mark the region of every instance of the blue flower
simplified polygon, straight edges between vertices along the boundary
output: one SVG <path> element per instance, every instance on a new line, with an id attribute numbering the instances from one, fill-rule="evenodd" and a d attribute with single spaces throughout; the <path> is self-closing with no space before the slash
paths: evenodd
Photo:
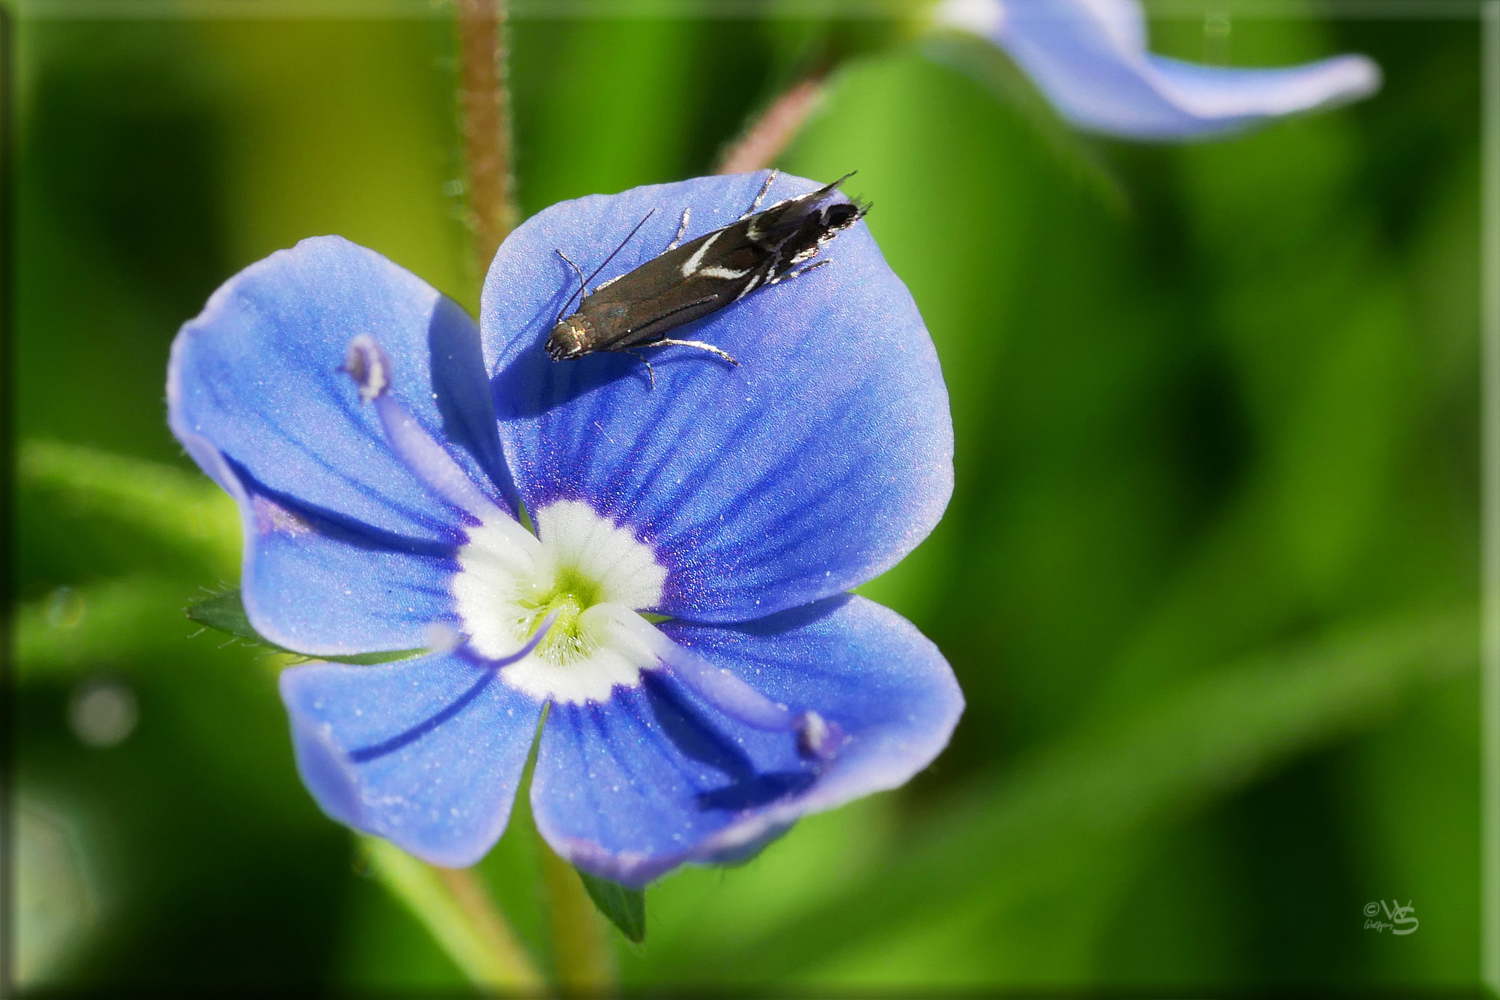
<path id="1" fill-rule="evenodd" d="M 1119 137 L 1150 140 L 1185 140 L 1238 131 L 1274 118 L 1366 97 L 1378 89 L 1382 78 L 1377 64 L 1362 55 L 1345 55 L 1293 67 L 1256 69 L 1204 66 L 1148 53 L 1145 20 L 1139 0 L 943 0 L 935 10 L 936 23 L 977 34 L 1008 52 L 1063 116 L 1081 128 Z"/>
<path id="2" fill-rule="evenodd" d="M 249 267 L 220 288 L 175 341 L 167 382 L 171 428 L 191 455 L 239 504 L 245 538 L 242 590 L 247 614 L 261 634 L 286 647 L 325 656 L 423 648 L 424 655 L 372 667 L 319 662 L 285 669 L 280 682 L 302 779 L 328 815 L 443 866 L 475 863 L 502 833 L 530 746 L 547 708 L 530 797 L 540 832 L 579 867 L 635 887 L 682 863 L 742 858 L 803 815 L 906 782 L 945 746 L 963 701 L 942 655 L 902 617 L 847 590 L 892 566 L 936 525 L 952 489 L 952 425 L 936 355 L 913 301 L 861 224 L 824 248 L 833 265 L 763 290 L 683 331 L 734 354 L 739 368 L 683 346 L 656 352 L 654 388 L 639 360 L 610 353 L 553 363 L 541 345 L 577 281 L 557 250 L 588 268 L 601 262 L 649 211 L 651 216 L 600 277 L 620 274 L 661 253 L 690 207 L 690 238 L 734 220 L 749 204 L 765 175 L 697 179 L 559 204 L 530 219 L 505 242 L 486 277 L 479 328 L 460 307 L 380 255 L 335 237 L 312 238 Z M 780 176 L 772 199 L 806 193 L 812 182 Z M 536 532 L 516 520 L 523 504 Z"/>

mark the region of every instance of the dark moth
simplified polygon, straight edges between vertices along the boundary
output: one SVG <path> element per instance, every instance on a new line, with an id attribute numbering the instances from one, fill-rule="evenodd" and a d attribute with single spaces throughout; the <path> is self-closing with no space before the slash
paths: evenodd
<path id="1" fill-rule="evenodd" d="M 801 267 L 818 254 L 822 246 L 862 217 L 869 206 L 849 201 L 836 190 L 850 174 L 810 193 L 755 211 L 775 178 L 773 171 L 747 213 L 736 222 L 678 246 L 689 219 L 684 211 L 678 237 L 664 253 L 589 292 L 580 271 L 578 275 L 583 296 L 577 310 L 554 325 L 544 347 L 553 360 L 567 360 L 602 351 L 615 352 L 676 345 L 700 348 L 737 364 L 724 350 L 700 341 L 670 339 L 667 334 L 678 327 L 715 312 L 752 293 L 813 270 L 828 260 Z"/>

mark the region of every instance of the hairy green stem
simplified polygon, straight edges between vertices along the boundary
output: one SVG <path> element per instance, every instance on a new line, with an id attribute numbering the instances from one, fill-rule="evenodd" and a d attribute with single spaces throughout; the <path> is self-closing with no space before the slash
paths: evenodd
<path id="1" fill-rule="evenodd" d="M 607 931 L 577 873 L 567 861 L 556 854 L 538 834 L 539 856 L 552 930 L 558 985 L 563 996 L 615 996 L 618 991 L 616 966 Z"/>
<path id="2" fill-rule="evenodd" d="M 377 879 L 411 911 L 476 987 L 491 993 L 537 995 L 545 992 L 545 982 L 472 869 L 443 869 L 423 863 L 383 839 L 362 836 L 361 842 Z"/>

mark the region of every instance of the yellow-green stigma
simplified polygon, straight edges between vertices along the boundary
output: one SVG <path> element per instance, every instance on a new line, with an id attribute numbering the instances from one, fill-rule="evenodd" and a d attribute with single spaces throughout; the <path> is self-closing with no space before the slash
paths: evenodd
<path id="1" fill-rule="evenodd" d="M 535 655 L 557 665 L 565 665 L 586 658 L 593 650 L 593 643 L 585 637 L 579 619 L 583 612 L 601 600 L 601 588 L 597 582 L 578 571 L 576 567 L 567 566 L 557 569 L 551 590 L 535 600 L 524 599 L 518 602 L 525 615 L 521 621 L 520 638 L 526 639 L 533 635 L 547 615 L 555 611 L 557 616 L 548 633 L 536 648 Z"/>

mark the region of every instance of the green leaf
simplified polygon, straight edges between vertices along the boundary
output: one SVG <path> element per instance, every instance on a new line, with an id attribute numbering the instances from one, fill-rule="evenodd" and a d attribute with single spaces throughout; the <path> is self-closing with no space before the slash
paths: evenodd
<path id="1" fill-rule="evenodd" d="M 240 558 L 241 534 L 239 515 L 231 498 L 205 477 L 163 464 L 86 447 L 45 440 L 28 440 L 19 447 L 16 464 L 17 479 L 22 488 L 53 491 L 62 495 L 71 511 L 96 510 L 174 548 L 192 551 L 217 566 L 234 567 Z"/>
<path id="2" fill-rule="evenodd" d="M 250 622 L 244 609 L 240 589 L 235 588 L 189 603 L 184 612 L 188 618 L 204 626 L 280 651 L 293 652 L 266 639 L 258 633 Z"/>
<path id="3" fill-rule="evenodd" d="M 598 910 L 604 915 L 631 941 L 638 944 L 643 942 L 645 935 L 645 904 L 643 891 L 631 889 L 615 882 L 594 876 L 579 869 L 575 869 Z"/>
<path id="4" fill-rule="evenodd" d="M 261 635 L 254 627 L 244 609 L 241 592 L 237 587 L 188 604 L 184 611 L 188 618 L 207 627 L 257 644 L 272 650 L 304 657 L 311 656 L 277 644 Z M 358 665 L 372 665 L 406 659 L 422 654 L 427 650 L 413 649 L 342 656 L 317 655 L 315 659 Z"/>

